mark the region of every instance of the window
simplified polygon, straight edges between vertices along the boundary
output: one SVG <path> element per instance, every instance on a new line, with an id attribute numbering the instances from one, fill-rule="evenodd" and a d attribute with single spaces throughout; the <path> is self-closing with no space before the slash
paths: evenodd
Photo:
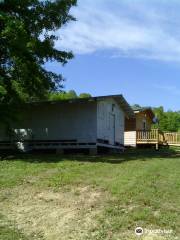
<path id="1" fill-rule="evenodd" d="M 143 129 L 145 132 L 146 128 L 146 120 L 143 120 Z"/>

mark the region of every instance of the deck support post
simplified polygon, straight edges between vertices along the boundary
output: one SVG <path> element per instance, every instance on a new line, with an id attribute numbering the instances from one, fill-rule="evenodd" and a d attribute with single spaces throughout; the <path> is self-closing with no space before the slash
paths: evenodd
<path id="1" fill-rule="evenodd" d="M 159 150 L 159 145 L 160 144 L 156 143 L 156 150 Z"/>

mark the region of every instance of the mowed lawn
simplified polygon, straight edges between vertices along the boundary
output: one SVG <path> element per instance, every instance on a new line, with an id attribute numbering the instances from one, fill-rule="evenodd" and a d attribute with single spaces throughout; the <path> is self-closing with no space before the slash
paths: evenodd
<path id="1" fill-rule="evenodd" d="M 144 234 L 140 239 L 180 239 L 180 151 L 170 149 L 157 151 L 150 150 L 143 150 L 132 151 L 116 155 L 98 156 L 75 155 L 73 156 L 67 155 L 63 156 L 53 155 L 26 155 L 6 158 L 0 161 L 0 239 L 5 240 L 26 240 L 41 239 L 46 240 L 89 239 L 96 240 L 105 239 L 121 240 L 130 239 L 139 239 L 134 232 L 136 226 L 144 228 Z M 169 234 L 161 232 L 147 233 L 147 230 L 159 230 L 157 229 L 170 231 Z"/>

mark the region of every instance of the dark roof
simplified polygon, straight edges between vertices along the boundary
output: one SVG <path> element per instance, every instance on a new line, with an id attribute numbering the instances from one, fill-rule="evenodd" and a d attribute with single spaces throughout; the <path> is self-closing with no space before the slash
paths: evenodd
<path id="1" fill-rule="evenodd" d="M 138 112 L 149 112 L 152 119 L 156 116 L 155 115 L 151 107 L 145 107 L 135 106 L 131 106 L 131 107 L 135 113 Z"/>
<path id="2" fill-rule="evenodd" d="M 134 113 L 131 107 L 128 103 L 123 96 L 124 95 L 109 95 L 105 96 L 99 96 L 95 97 L 79 98 L 68 99 L 54 100 L 49 100 L 41 101 L 31 102 L 30 104 L 34 105 L 41 104 L 53 104 L 70 103 L 82 103 L 87 102 L 100 100 L 112 98 L 119 104 L 124 111 L 126 116 L 130 118 L 135 117 Z"/>

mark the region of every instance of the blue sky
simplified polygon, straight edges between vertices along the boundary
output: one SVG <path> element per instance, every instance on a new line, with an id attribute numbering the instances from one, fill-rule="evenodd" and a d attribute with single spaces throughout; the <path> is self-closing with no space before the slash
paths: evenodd
<path id="1" fill-rule="evenodd" d="M 106 0 L 79 0 L 77 7 L 71 10 L 72 14 L 77 18 L 77 22 L 71 22 L 61 29 L 56 33 L 60 38 L 56 43 L 57 48 L 62 50 L 72 50 L 76 57 L 63 67 L 56 63 L 47 64 L 47 68 L 63 75 L 66 79 L 65 86 L 65 90 L 74 89 L 77 93 L 88 92 L 95 96 L 99 95 L 118 94 L 122 93 L 130 104 L 137 103 L 144 106 L 158 106 L 163 105 L 165 109 L 180 110 L 180 17 L 179 13 L 180 9 L 180 1 L 176 0 Z"/>

